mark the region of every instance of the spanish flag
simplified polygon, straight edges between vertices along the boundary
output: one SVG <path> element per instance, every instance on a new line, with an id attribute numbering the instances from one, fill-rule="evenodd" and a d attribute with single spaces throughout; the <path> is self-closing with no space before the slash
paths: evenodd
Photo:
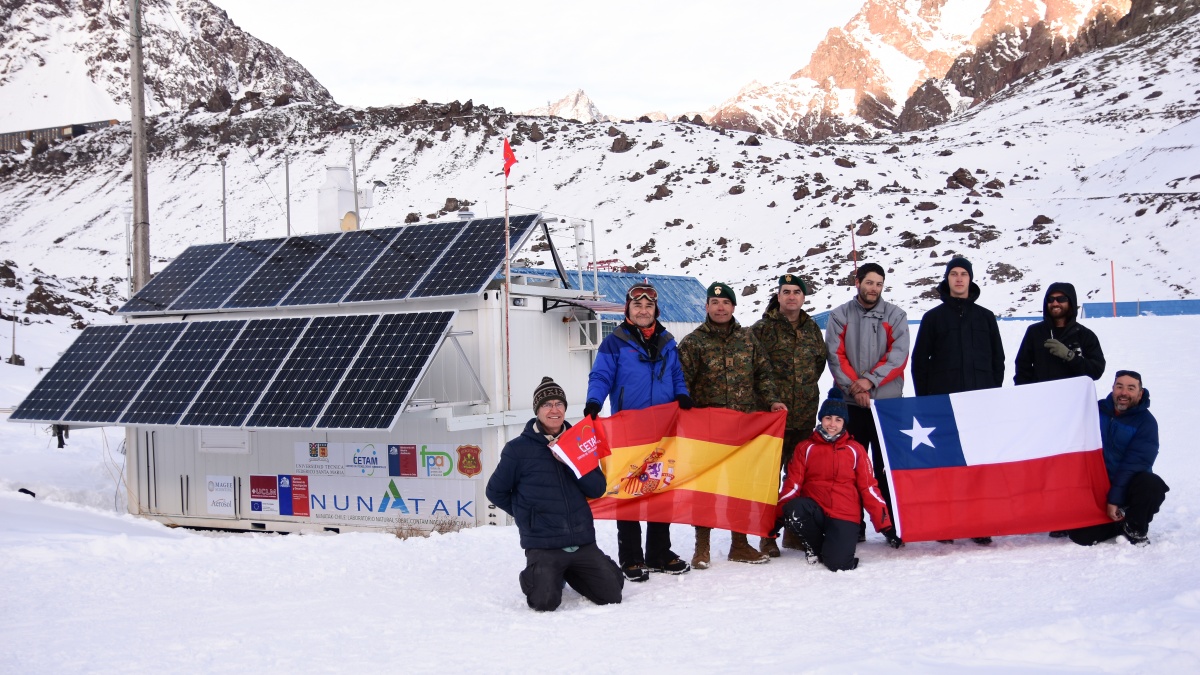
<path id="1" fill-rule="evenodd" d="M 599 421 L 598 429 L 611 454 L 600 461 L 607 481 L 606 495 L 591 501 L 594 518 L 691 524 L 766 536 L 773 527 L 779 484 L 780 460 L 786 420 L 785 412 L 747 414 L 720 408 L 680 410 L 675 402 L 640 410 L 627 410 Z"/>

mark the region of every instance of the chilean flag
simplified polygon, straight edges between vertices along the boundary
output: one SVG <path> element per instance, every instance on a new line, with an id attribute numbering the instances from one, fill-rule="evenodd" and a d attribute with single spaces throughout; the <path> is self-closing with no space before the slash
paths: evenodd
<path id="1" fill-rule="evenodd" d="M 892 489 L 897 533 L 908 542 L 1020 534 L 1065 530 L 1108 522 L 1105 509 L 1109 482 L 1104 463 L 1094 382 L 1086 376 L 1057 381 L 952 394 L 871 401 Z"/>

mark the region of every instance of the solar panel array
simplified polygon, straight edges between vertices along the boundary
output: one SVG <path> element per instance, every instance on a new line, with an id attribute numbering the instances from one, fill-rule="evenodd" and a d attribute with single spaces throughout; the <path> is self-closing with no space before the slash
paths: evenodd
<path id="1" fill-rule="evenodd" d="M 393 425 L 449 329 L 455 315 L 454 311 L 217 321 L 88 327 L 12 415 L 11 420 L 48 423 L 191 426 L 296 429 L 388 429 Z"/>
<path id="2" fill-rule="evenodd" d="M 504 259 L 503 218 L 492 218 L 348 232 L 189 247 L 118 311 L 127 314 L 151 314 L 329 305 L 475 294 L 480 293 L 496 274 Z M 515 252 L 528 237 L 540 216 L 530 214 L 510 217 L 510 247 Z"/>

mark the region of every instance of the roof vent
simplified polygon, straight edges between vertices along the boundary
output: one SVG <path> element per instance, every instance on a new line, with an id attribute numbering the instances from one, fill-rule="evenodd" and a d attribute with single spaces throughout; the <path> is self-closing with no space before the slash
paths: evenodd
<path id="1" fill-rule="evenodd" d="M 472 211 L 467 208 L 463 208 L 457 212 L 458 219 L 464 221 L 473 220 L 475 215 Z"/>

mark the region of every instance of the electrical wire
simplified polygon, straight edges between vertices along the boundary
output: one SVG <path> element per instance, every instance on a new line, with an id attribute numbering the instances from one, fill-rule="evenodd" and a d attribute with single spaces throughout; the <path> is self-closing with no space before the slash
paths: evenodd
<path id="1" fill-rule="evenodd" d="M 244 146 L 243 148 L 259 175 L 264 184 L 268 190 L 280 211 L 286 218 L 286 212 L 283 206 L 274 193 L 272 188 L 259 167 L 256 162 L 248 147 Z"/>

